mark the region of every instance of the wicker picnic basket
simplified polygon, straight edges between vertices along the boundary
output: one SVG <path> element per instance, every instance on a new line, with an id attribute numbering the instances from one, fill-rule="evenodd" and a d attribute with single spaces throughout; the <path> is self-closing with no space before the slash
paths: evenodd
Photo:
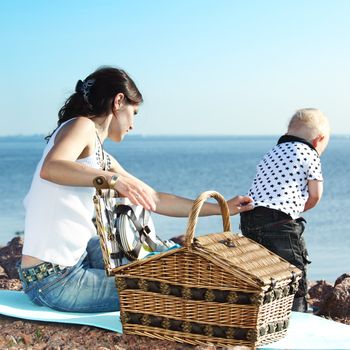
<path id="1" fill-rule="evenodd" d="M 124 333 L 141 335 L 159 339 L 176 341 L 194 345 L 212 343 L 220 346 L 237 345 L 248 346 L 252 348 L 278 340 L 286 334 L 291 308 L 301 273 L 297 268 L 250 239 L 231 233 L 229 212 L 226 202 L 218 192 L 203 192 L 195 201 L 189 217 L 184 246 L 161 253 L 112 269 L 109 261 L 110 249 L 104 246 L 110 237 L 101 237 L 102 247 L 105 253 L 106 271 L 115 277 L 120 298 L 121 316 Z M 195 228 L 200 210 L 204 202 L 211 197 L 219 202 L 222 213 L 224 232 L 211 234 L 194 238 Z M 103 223 L 97 216 L 100 236 Z"/>

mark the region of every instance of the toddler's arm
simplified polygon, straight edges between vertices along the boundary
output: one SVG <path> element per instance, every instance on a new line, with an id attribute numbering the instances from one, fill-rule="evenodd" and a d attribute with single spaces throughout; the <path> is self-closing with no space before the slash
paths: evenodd
<path id="1" fill-rule="evenodd" d="M 308 188 L 309 196 L 305 204 L 304 208 L 304 212 L 316 206 L 320 200 L 322 196 L 323 190 L 323 183 L 322 181 L 314 180 L 309 180 L 308 183 Z"/>

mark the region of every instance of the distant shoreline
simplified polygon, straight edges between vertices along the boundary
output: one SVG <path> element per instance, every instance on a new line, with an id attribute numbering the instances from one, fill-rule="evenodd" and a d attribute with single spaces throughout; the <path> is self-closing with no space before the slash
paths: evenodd
<path id="1" fill-rule="evenodd" d="M 164 139 L 170 138 L 181 139 L 201 139 L 203 138 L 208 139 L 213 139 L 217 138 L 224 139 L 222 138 L 233 139 L 241 139 L 252 138 L 263 139 L 276 138 L 281 135 L 240 135 L 210 134 L 186 134 L 182 135 L 172 134 L 146 134 L 148 135 L 140 134 L 132 134 L 127 136 L 129 140 L 132 139 L 155 139 L 159 138 Z M 25 135 L 19 134 L 17 135 L 0 135 L 0 141 L 24 141 L 28 140 L 29 141 L 42 140 L 48 135 L 42 134 L 33 134 Z M 350 139 L 350 134 L 336 134 L 331 136 L 332 138 L 341 139 Z"/>

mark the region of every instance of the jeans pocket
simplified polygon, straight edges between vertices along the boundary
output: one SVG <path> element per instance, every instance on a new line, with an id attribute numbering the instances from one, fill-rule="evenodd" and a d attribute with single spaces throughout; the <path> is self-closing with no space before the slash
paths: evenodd
<path id="1" fill-rule="evenodd" d="M 304 260 L 303 254 L 303 250 L 300 244 L 300 239 L 299 239 L 296 237 L 291 236 L 291 241 L 292 247 L 294 254 L 294 260 L 292 263 L 297 267 L 300 269 L 303 269 L 305 265 Z"/>
<path id="2" fill-rule="evenodd" d="M 55 308 L 54 305 L 54 301 L 59 299 L 59 297 L 62 292 L 67 281 L 67 277 L 71 271 L 68 269 L 55 274 L 48 277 L 38 283 L 37 290 L 37 298 L 42 304 L 51 308 Z"/>
<path id="3" fill-rule="evenodd" d="M 307 248 L 306 247 L 305 240 L 303 236 L 303 235 L 305 228 L 305 223 L 306 221 L 302 218 L 299 219 L 301 220 L 296 220 L 295 225 L 295 232 L 297 233 L 298 237 L 298 244 L 301 254 L 304 265 L 312 264 L 311 263 L 312 261 L 310 260 Z"/>
<path id="4" fill-rule="evenodd" d="M 299 244 L 304 265 L 312 264 L 311 263 L 312 261 L 310 260 L 307 248 L 306 247 L 305 241 L 303 237 L 300 237 L 299 240 Z"/>

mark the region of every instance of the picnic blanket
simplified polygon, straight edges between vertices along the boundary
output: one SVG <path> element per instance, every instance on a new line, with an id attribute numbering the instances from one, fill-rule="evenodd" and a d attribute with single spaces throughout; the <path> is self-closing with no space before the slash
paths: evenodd
<path id="1" fill-rule="evenodd" d="M 286 337 L 278 341 L 259 348 L 260 349 L 320 349 L 350 349 L 350 326 L 339 323 L 309 314 L 292 312 L 288 332 Z M 88 325 L 122 333 L 122 326 L 118 312 L 90 313 L 73 313 L 56 311 L 46 307 L 37 306 L 31 302 L 23 292 L 4 290 L 0 290 L 0 314 L 17 318 L 30 320 L 73 324 Z"/>

